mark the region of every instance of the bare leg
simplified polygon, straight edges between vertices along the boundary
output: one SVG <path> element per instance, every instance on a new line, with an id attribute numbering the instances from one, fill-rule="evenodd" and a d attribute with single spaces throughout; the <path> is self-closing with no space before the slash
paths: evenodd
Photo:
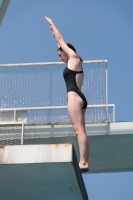
<path id="1" fill-rule="evenodd" d="M 85 131 L 85 120 L 84 116 L 85 114 L 85 110 L 82 110 L 83 104 L 83 100 L 74 92 L 69 92 L 68 95 L 68 111 L 69 115 L 73 128 L 78 140 L 80 155 L 80 159 L 79 166 L 81 169 L 85 169 L 89 170 L 88 158 L 89 154 L 89 145 L 87 137 Z"/>
<path id="2" fill-rule="evenodd" d="M 90 146 L 88 139 L 87 140 L 87 151 L 86 156 L 87 156 L 86 160 L 90 159 L 89 158 L 89 154 Z M 84 131 L 85 129 L 85 113 L 86 109 L 82 109 L 83 117 Z M 86 135 L 86 132 L 85 133 Z"/>

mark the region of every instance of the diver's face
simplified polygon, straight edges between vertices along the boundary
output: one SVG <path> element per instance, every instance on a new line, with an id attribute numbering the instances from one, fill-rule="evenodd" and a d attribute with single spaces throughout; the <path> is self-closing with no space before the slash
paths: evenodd
<path id="1" fill-rule="evenodd" d="M 62 50 L 58 50 L 58 55 L 61 61 L 64 61 L 62 62 L 67 63 L 68 62 L 68 58 L 67 54 L 63 51 Z"/>

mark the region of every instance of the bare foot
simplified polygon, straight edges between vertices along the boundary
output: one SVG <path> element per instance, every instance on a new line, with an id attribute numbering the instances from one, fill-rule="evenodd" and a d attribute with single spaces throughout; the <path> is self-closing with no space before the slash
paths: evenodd
<path id="1" fill-rule="evenodd" d="M 90 168 L 88 164 L 88 163 L 83 164 L 79 163 L 79 167 L 81 171 L 82 172 L 86 172 L 90 170 Z"/>

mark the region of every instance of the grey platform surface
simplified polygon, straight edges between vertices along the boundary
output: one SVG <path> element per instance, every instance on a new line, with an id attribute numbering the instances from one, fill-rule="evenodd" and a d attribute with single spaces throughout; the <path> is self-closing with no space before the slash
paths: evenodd
<path id="1" fill-rule="evenodd" d="M 42 199 L 49 200 L 65 200 L 69 199 L 70 200 L 81 200 L 83 199 L 77 182 L 73 167 L 71 163 L 56 163 L 52 164 L 49 163 L 45 164 L 30 164 L 8 165 L 0 165 L 0 199 L 3 200 L 16 200 L 14 199 L 23 200 L 38 200 Z"/>
<path id="2" fill-rule="evenodd" d="M 88 200 L 88 196 L 85 187 L 82 176 L 80 172 L 78 163 L 74 149 L 71 143 L 62 145 L 20 145 L 6 146 L 0 149 L 0 200 L 16 200 L 14 199 L 22 200 L 43 200 L 41 199 L 50 200 L 84 200 Z M 62 156 L 64 153 L 64 159 Z"/>
<path id="3" fill-rule="evenodd" d="M 91 169 L 88 173 L 109 172 L 113 172 L 120 171 L 118 172 L 127 171 L 133 171 L 133 135 L 130 134 L 126 135 L 114 135 L 94 136 L 90 136 L 88 137 L 90 142 L 91 147 L 90 150 L 90 159 L 89 157 L 90 169 Z M 61 138 L 50 138 L 32 139 L 28 139 L 24 140 L 25 144 L 33 144 L 31 143 L 38 144 L 44 144 L 59 143 L 72 142 L 74 146 L 78 160 L 79 160 L 79 151 L 76 137 L 63 137 Z"/>

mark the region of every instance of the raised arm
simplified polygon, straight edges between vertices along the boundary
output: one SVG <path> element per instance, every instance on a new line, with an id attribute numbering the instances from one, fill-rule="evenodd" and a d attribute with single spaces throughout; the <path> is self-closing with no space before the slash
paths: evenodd
<path id="1" fill-rule="evenodd" d="M 50 25 L 50 30 L 52 34 L 55 38 L 58 45 L 59 46 L 60 46 L 67 55 L 69 58 L 75 58 L 73 57 L 78 58 L 79 58 L 77 54 L 71 49 L 68 47 L 59 31 L 52 20 L 53 19 L 51 19 L 47 17 L 44 18 L 48 21 L 48 22 Z"/>

